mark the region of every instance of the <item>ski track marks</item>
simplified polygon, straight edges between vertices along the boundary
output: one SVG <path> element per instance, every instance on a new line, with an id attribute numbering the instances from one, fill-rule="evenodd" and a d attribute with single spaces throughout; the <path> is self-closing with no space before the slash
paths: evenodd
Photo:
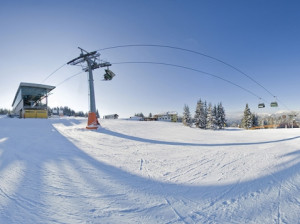
<path id="1" fill-rule="evenodd" d="M 264 130 L 232 132 L 228 131 L 206 131 L 185 127 L 180 124 L 157 122 L 101 121 L 103 127 L 96 131 L 85 130 L 85 121 L 74 119 L 51 119 L 47 120 L 31 119 L 4 119 L 0 119 L 0 136 L 0 223 L 297 223 L 300 219 L 300 154 L 298 130 Z"/>

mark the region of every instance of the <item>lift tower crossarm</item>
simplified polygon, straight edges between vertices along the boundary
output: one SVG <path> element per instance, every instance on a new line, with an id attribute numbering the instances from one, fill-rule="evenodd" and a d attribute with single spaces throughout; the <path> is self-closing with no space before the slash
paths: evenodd
<path id="1" fill-rule="evenodd" d="M 95 51 L 89 53 L 83 54 L 84 53 L 80 54 L 80 56 L 68 62 L 67 64 L 74 65 L 76 65 L 85 61 L 87 57 L 88 58 L 93 56 L 93 58 L 96 58 L 101 55 Z"/>

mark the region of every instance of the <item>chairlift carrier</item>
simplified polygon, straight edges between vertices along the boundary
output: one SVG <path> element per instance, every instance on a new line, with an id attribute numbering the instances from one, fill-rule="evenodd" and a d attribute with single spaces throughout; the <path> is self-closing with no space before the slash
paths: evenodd
<path id="1" fill-rule="evenodd" d="M 115 75 L 111 70 L 107 69 L 105 69 L 104 80 L 104 81 L 108 81 L 112 80 L 112 79 Z"/>

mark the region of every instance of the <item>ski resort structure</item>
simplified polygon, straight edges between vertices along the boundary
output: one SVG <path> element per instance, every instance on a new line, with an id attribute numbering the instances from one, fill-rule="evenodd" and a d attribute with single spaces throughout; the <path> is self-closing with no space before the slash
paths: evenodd
<path id="1" fill-rule="evenodd" d="M 174 111 L 170 112 L 168 112 L 154 115 L 154 118 L 159 121 L 166 121 L 173 122 L 177 122 L 178 118 L 178 113 Z"/>
<path id="2" fill-rule="evenodd" d="M 27 83 L 21 82 L 17 91 L 14 99 L 12 105 L 13 109 L 13 113 L 15 116 L 19 116 L 21 118 L 48 118 L 48 109 L 47 111 L 48 103 L 48 98 L 49 92 L 53 90 L 56 87 L 47 85 L 31 83 Z"/>

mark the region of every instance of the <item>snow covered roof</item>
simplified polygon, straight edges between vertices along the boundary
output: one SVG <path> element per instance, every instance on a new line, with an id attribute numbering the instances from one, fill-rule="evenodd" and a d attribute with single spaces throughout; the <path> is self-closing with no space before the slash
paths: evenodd
<path id="1" fill-rule="evenodd" d="M 179 114 L 175 111 L 170 111 L 166 112 L 153 115 L 155 116 L 164 116 L 173 115 L 177 115 Z"/>

